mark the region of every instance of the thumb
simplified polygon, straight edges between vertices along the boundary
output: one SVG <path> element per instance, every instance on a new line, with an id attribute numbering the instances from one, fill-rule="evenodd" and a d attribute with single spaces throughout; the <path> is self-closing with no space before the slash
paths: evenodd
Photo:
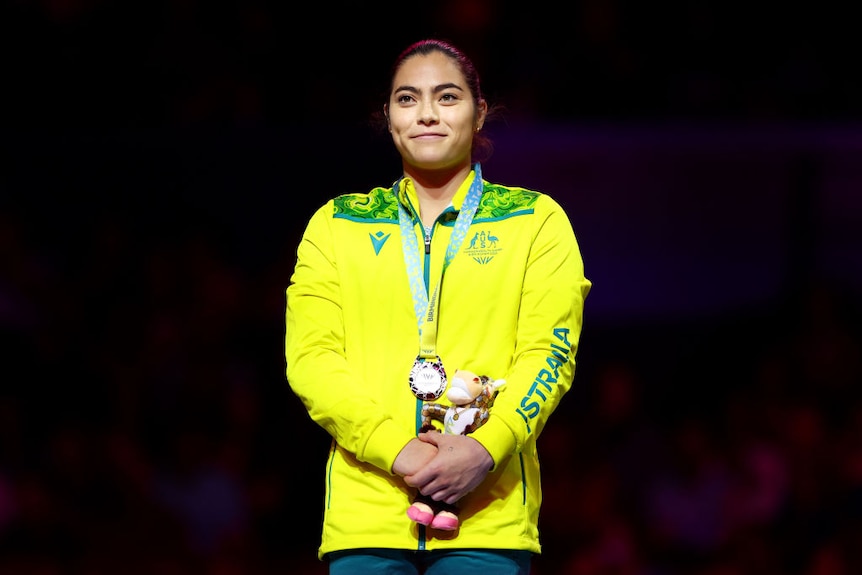
<path id="1" fill-rule="evenodd" d="M 439 447 L 439 440 L 440 432 L 431 431 L 433 432 L 426 432 L 420 433 L 417 437 L 422 441 Z"/>

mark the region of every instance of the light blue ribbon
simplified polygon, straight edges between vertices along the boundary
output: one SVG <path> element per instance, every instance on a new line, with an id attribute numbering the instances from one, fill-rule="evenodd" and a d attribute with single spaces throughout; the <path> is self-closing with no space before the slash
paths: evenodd
<path id="1" fill-rule="evenodd" d="M 473 219 L 483 192 L 483 184 L 480 164 L 476 163 L 473 168 L 474 172 L 474 179 L 458 214 L 447 248 L 440 276 L 433 291 L 432 305 L 429 305 L 428 292 L 423 277 L 423 268 L 413 220 L 403 204 L 398 202 L 399 220 L 403 249 L 420 336 L 420 357 L 430 359 L 436 358 L 437 312 L 439 308 L 440 288 L 446 270 L 462 245 Z M 401 178 L 394 186 L 397 195 L 400 189 Z"/>

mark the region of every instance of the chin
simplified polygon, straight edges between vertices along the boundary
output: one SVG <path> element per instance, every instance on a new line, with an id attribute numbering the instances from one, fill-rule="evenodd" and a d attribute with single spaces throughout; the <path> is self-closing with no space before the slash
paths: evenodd
<path id="1" fill-rule="evenodd" d="M 419 169 L 430 170 L 442 170 L 454 168 L 460 165 L 460 161 L 455 161 L 450 158 L 442 158 L 438 156 L 431 157 L 425 156 L 413 156 L 408 163 L 413 166 Z"/>

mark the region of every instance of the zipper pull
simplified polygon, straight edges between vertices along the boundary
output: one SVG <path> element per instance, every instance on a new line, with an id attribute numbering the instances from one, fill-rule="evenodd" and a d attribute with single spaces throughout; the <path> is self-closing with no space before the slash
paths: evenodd
<path id="1" fill-rule="evenodd" d="M 425 253 L 426 255 L 430 254 L 431 240 L 431 232 L 430 228 L 425 228 L 424 245 L 425 243 Z"/>

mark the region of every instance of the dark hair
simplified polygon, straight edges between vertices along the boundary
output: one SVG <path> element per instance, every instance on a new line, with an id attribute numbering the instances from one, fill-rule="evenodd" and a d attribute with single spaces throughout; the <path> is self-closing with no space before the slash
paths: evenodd
<path id="1" fill-rule="evenodd" d="M 454 61 L 458 66 L 465 78 L 467 86 L 471 93 L 476 110 L 478 110 L 480 101 L 485 100 L 482 93 L 479 75 L 472 60 L 461 50 L 447 41 L 432 38 L 418 41 L 412 44 L 402 51 L 396 59 L 391 69 L 390 82 L 386 96 L 387 102 L 393 86 L 391 83 L 400 68 L 406 60 L 418 55 L 423 56 L 436 52 L 440 52 Z M 493 145 L 491 141 L 482 131 L 473 133 L 473 142 L 472 153 L 474 161 L 483 161 L 489 158 L 493 151 Z M 372 114 L 376 125 L 383 130 L 386 130 L 387 120 L 384 114 L 378 109 Z M 486 115 L 486 123 L 491 111 L 489 103 Z"/>

